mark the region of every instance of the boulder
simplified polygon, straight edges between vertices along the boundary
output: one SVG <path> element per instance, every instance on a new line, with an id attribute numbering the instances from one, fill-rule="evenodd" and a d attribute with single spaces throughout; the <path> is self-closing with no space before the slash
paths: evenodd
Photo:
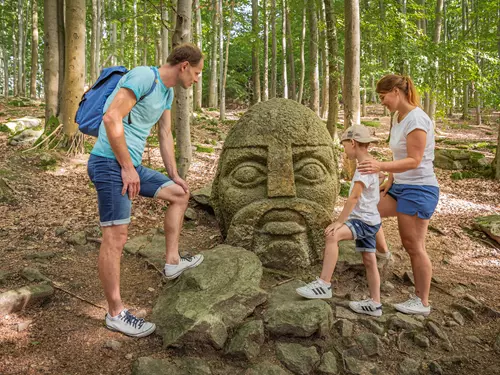
<path id="1" fill-rule="evenodd" d="M 491 215 L 487 216 L 482 216 L 474 218 L 476 227 L 484 232 L 495 241 L 500 244 L 500 215 Z"/>

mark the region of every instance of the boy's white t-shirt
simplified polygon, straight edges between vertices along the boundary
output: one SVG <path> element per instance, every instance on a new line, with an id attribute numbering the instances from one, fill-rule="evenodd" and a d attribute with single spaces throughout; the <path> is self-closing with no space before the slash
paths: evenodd
<path id="1" fill-rule="evenodd" d="M 399 123 L 396 121 L 392 127 L 390 137 L 390 148 L 393 152 L 394 160 L 400 160 L 408 157 L 407 148 L 407 135 L 416 129 L 424 130 L 427 135 L 425 148 L 421 163 L 416 168 L 400 173 L 394 173 L 394 183 L 398 184 L 439 186 L 435 175 L 433 166 L 435 142 L 433 122 L 421 108 L 417 107 L 408 113 L 404 119 Z"/>
<path id="2" fill-rule="evenodd" d="M 358 219 L 369 225 L 376 225 L 381 223 L 381 218 L 377 206 L 380 200 L 379 185 L 379 178 L 378 173 L 367 174 L 363 175 L 356 169 L 350 186 L 349 195 L 351 194 L 356 181 L 361 181 L 364 185 L 364 187 L 358 202 L 349 216 L 348 219 Z"/>

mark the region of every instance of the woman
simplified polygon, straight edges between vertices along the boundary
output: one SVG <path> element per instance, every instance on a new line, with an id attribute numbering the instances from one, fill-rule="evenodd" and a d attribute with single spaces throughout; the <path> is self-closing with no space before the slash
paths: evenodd
<path id="1" fill-rule="evenodd" d="M 429 315 L 430 306 L 428 301 L 432 274 L 432 266 L 425 248 L 425 238 L 430 219 L 437 205 L 439 196 L 439 188 L 433 167 L 435 141 L 433 122 L 419 106 L 419 97 L 413 82 L 409 77 L 397 75 L 386 75 L 377 84 L 376 90 L 382 103 L 392 112 L 396 111 L 397 118 L 393 123 L 390 136 L 390 147 L 393 153 L 393 162 L 381 162 L 373 159 L 364 161 L 358 166 L 359 171 L 364 174 L 384 171 L 389 173 L 388 181 L 384 184 L 378 208 L 382 217 L 396 216 L 402 244 L 410 257 L 415 283 L 416 295 L 405 302 L 393 305 L 398 311 L 408 314 Z M 378 251 L 387 252 L 387 244 L 381 227 L 376 237 Z"/>

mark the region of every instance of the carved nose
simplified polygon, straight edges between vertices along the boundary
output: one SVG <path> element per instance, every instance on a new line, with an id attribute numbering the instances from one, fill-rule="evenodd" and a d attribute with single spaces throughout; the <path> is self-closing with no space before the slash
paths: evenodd
<path id="1" fill-rule="evenodd" d="M 295 197 L 296 193 L 294 179 L 292 150 L 290 145 L 281 145 L 279 146 L 269 146 L 268 153 L 268 181 L 267 185 L 268 195 L 269 198 L 278 197 Z"/>

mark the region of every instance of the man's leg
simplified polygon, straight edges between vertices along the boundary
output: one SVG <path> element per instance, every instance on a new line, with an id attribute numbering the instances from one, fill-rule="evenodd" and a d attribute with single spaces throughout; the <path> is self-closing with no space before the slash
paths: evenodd
<path id="1" fill-rule="evenodd" d="M 99 275 L 106 299 L 108 303 L 108 311 L 111 316 L 116 316 L 122 311 L 124 307 L 121 300 L 120 289 L 120 261 L 123 248 L 127 239 L 128 225 L 116 225 L 112 226 L 102 227 L 103 239 L 100 248 L 99 259 L 98 263 Z"/>
<path id="2" fill-rule="evenodd" d="M 166 264 L 178 264 L 180 259 L 179 254 L 179 238 L 184 218 L 184 214 L 188 205 L 189 193 L 184 192 L 182 187 L 176 184 L 171 184 L 161 189 L 157 196 L 157 198 L 168 201 L 169 205 L 166 211 L 164 219 L 164 228 L 166 244 Z"/>

